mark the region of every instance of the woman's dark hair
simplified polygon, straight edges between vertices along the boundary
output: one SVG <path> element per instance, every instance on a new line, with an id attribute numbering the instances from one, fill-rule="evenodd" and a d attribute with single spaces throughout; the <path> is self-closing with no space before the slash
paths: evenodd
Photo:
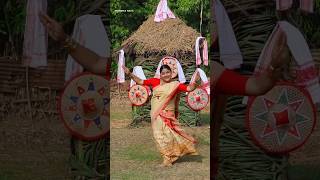
<path id="1" fill-rule="evenodd" d="M 164 70 L 162 69 L 166 69 L 170 71 L 171 71 L 171 69 L 169 65 L 164 64 L 164 66 L 163 64 L 160 68 L 160 73 Z"/>

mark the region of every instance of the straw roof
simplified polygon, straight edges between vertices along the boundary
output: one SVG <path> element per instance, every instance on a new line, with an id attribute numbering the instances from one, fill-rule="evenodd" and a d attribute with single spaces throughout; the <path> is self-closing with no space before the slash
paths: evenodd
<path id="1" fill-rule="evenodd" d="M 134 53 L 138 55 L 169 55 L 177 57 L 181 56 L 183 54 L 190 54 L 194 53 L 194 49 L 196 38 L 201 35 L 197 31 L 192 28 L 187 26 L 182 20 L 176 17 L 175 19 L 167 19 L 159 23 L 154 22 L 154 15 L 152 15 L 139 27 L 137 31 L 132 34 L 128 39 L 123 42 L 122 47 L 128 51 Z"/>

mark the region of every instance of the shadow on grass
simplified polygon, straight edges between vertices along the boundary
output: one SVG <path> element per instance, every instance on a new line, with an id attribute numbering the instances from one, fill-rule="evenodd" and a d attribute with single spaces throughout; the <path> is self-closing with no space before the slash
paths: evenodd
<path id="1" fill-rule="evenodd" d="M 175 163 L 189 162 L 197 162 L 201 163 L 203 158 L 203 156 L 199 155 L 188 155 L 184 156 L 179 159 L 174 163 L 177 164 Z"/>

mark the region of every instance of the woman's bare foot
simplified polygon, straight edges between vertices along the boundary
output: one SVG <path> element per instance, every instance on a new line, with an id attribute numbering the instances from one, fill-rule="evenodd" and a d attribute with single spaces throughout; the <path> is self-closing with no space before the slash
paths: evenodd
<path id="1" fill-rule="evenodd" d="M 160 163 L 160 167 L 168 167 L 172 166 L 172 163 L 170 161 L 166 160 L 165 159 L 161 165 Z"/>

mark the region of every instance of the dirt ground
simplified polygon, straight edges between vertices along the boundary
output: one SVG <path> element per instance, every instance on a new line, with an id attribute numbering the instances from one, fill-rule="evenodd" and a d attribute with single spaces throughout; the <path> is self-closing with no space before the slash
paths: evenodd
<path id="1" fill-rule="evenodd" d="M 46 118 L 31 121 L 27 116 L 24 118 L 18 118 L 15 116 L 0 119 L 0 180 L 35 180 L 39 179 L 44 180 L 70 179 L 69 166 L 68 161 L 70 154 L 69 135 L 58 118 L 54 119 L 44 119 Z"/>
<path id="2" fill-rule="evenodd" d="M 183 127 L 187 132 L 195 137 L 199 142 L 197 149 L 199 152 L 200 156 L 185 156 L 171 167 L 165 168 L 159 166 L 162 160 L 154 142 L 150 125 L 146 123 L 142 127 L 136 128 L 128 127 L 131 121 L 131 107 L 126 95 L 122 88 L 120 96 L 117 89 L 112 93 L 111 108 L 111 162 L 111 179 L 120 180 L 133 180 L 137 179 L 141 180 L 148 179 L 164 179 L 183 180 L 187 179 L 204 180 L 210 179 L 210 135 L 208 125 L 204 125 L 200 127 Z M 209 117 L 208 111 L 207 114 Z"/>

